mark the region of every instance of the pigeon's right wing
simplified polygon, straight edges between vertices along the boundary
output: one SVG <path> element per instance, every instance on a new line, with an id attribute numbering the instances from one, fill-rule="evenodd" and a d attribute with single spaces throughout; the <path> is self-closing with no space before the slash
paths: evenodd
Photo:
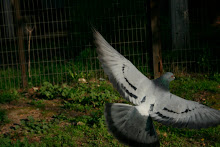
<path id="1" fill-rule="evenodd" d="M 128 60 L 114 49 L 101 35 L 101 34 L 94 30 L 94 35 L 95 41 L 97 48 L 98 58 L 105 72 L 108 76 L 110 81 L 117 90 L 124 98 L 137 105 L 139 105 L 145 101 L 146 97 L 146 93 L 151 90 L 154 85 L 151 80 L 150 80 L 145 76 Z"/>
<path id="2" fill-rule="evenodd" d="M 197 129 L 210 127 L 220 125 L 220 111 L 215 109 L 213 109 L 204 105 L 200 104 L 197 102 L 183 99 L 171 93 L 168 93 L 167 95 L 163 97 L 157 98 L 154 104 L 152 104 L 150 111 L 149 110 L 150 115 L 153 119 L 166 125 L 170 125 L 174 127 L 180 128 L 184 128 Z"/>

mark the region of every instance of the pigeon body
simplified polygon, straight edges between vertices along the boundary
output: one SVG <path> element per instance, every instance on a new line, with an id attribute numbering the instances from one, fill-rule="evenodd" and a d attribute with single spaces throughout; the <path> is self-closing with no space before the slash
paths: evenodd
<path id="1" fill-rule="evenodd" d="M 196 129 L 204 128 L 220 125 L 220 111 L 208 107 L 193 101 L 183 99 L 169 92 L 169 85 L 171 81 L 175 79 L 173 73 L 169 72 L 154 80 L 150 80 L 145 76 L 128 60 L 118 52 L 102 37 L 100 33 L 94 30 L 94 37 L 97 48 L 98 58 L 105 72 L 108 76 L 110 81 L 120 94 L 127 100 L 133 103 L 135 106 L 120 103 L 106 104 L 105 109 L 105 116 L 107 125 L 110 132 L 121 142 L 130 146 L 159 146 L 159 142 L 157 134 L 154 128 L 152 119 L 166 125 L 170 125 L 174 127 Z"/>

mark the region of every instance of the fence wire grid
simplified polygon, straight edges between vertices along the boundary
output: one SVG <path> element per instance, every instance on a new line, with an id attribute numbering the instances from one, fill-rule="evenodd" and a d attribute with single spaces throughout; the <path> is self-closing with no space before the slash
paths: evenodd
<path id="1" fill-rule="evenodd" d="M 55 84 L 59 84 L 71 82 L 73 78 L 83 76 L 99 78 L 105 76 L 99 64 L 95 50 L 91 28 L 91 24 L 100 32 L 109 43 L 128 59 L 142 72 L 147 75 L 153 75 L 153 70 L 149 61 L 153 58 L 151 54 L 148 15 L 146 10 L 147 5 L 145 0 L 108 0 L 104 1 L 100 0 L 37 0 L 19 0 L 15 1 L 11 0 L 2 0 L 0 4 L 0 90 L 23 87 L 22 80 L 26 80 L 27 84 L 33 86 L 41 85 L 45 80 Z M 191 72 L 202 73 L 219 72 L 219 56 L 218 52 L 219 44 L 219 16 L 217 10 L 213 9 L 214 4 L 209 3 L 203 0 L 199 2 L 193 2 L 189 1 L 187 5 L 189 10 L 189 35 L 187 47 L 179 48 L 172 45 L 172 20 L 170 8 L 170 0 L 164 0 L 161 12 L 160 22 L 162 59 L 164 71 L 191 73 Z"/>

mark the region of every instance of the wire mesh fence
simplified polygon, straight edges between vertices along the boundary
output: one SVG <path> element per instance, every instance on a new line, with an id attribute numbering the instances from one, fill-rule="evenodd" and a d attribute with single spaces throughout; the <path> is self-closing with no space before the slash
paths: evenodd
<path id="1" fill-rule="evenodd" d="M 18 88 L 23 86 L 25 79 L 27 84 L 35 86 L 40 85 L 45 81 L 59 84 L 71 81 L 78 76 L 85 76 L 99 78 L 104 76 L 103 72 L 98 62 L 92 35 L 91 24 L 102 34 L 111 45 L 127 58 L 145 74 L 152 75 L 153 71 L 149 61 L 152 60 L 150 41 L 148 15 L 146 10 L 147 6 L 146 1 L 142 0 L 106 0 L 108 1 L 96 0 L 92 1 L 86 0 L 40 0 L 36 1 L 32 0 L 19 0 L 15 1 L 9 0 L 4 0 L 0 2 L 0 84 L 0 89 Z M 219 25 L 213 27 L 207 20 L 211 14 L 207 14 L 208 9 L 202 0 L 200 7 L 194 9 L 195 3 L 189 3 L 190 35 L 190 46 L 187 48 L 174 48 L 172 45 L 172 34 L 170 12 L 166 10 L 169 8 L 169 1 L 167 0 L 164 4 L 162 11 L 161 20 L 162 56 L 164 68 L 165 71 L 180 72 L 219 72 L 219 61 L 217 41 L 208 39 L 204 37 L 207 33 L 219 31 Z M 213 36 L 213 33 L 208 36 Z"/>
<path id="2" fill-rule="evenodd" d="M 199 73 L 206 73 L 219 72 L 219 52 L 218 54 L 219 46 L 219 41 L 220 37 L 217 33 L 220 31 L 219 20 L 220 11 L 218 9 L 214 4 L 217 1 L 212 1 L 213 3 L 203 0 L 198 3 L 194 1 L 188 1 L 188 8 L 187 13 L 189 21 L 187 25 L 189 26 L 189 36 L 182 36 L 188 38 L 188 43 L 184 37 L 184 43 L 183 47 L 179 47 L 173 46 L 172 42 L 175 38 L 172 39 L 172 25 L 172 21 L 169 13 L 163 13 L 162 18 L 161 30 L 162 38 L 162 54 L 164 70 L 175 72 L 185 72 L 192 73 L 190 72 Z M 178 11 L 174 13 L 179 13 Z"/>

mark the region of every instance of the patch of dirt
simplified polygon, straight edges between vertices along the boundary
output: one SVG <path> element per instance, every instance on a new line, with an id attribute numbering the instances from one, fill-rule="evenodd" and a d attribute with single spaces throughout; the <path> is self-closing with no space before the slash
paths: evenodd
<path id="1" fill-rule="evenodd" d="M 67 126 L 71 125 L 71 123 L 63 121 L 59 123 L 59 126 L 65 128 L 63 127 Z"/>
<path id="2" fill-rule="evenodd" d="M 10 121 L 10 122 L 4 125 L 0 126 L 0 134 L 7 134 L 14 131 L 12 128 L 16 127 L 16 125 L 20 124 L 20 121 L 29 117 L 27 116 L 31 116 L 36 120 L 43 120 L 50 121 L 52 120 L 54 115 L 57 115 L 63 113 L 68 117 L 68 116 L 73 117 L 78 116 L 86 114 L 82 112 L 76 112 L 72 110 L 67 110 L 62 108 L 62 101 L 61 99 L 47 100 L 43 100 L 42 104 L 46 105 L 44 106 L 46 107 L 38 108 L 35 106 L 30 104 L 30 103 L 33 99 L 35 100 L 39 100 L 39 99 L 31 97 L 31 95 L 32 95 L 30 91 L 27 91 L 30 93 L 24 93 L 25 96 L 29 98 L 19 98 L 19 99 L 6 104 L 0 104 L 0 108 L 3 109 L 7 110 L 7 116 Z M 69 123 L 64 122 L 60 124 L 60 126 L 64 126 L 69 125 L 71 124 Z M 37 140 L 40 138 L 34 138 Z"/>
<path id="3" fill-rule="evenodd" d="M 14 109 L 22 108 L 30 106 L 29 104 L 28 104 L 31 100 L 24 98 L 20 98 L 19 100 L 15 100 L 9 103 L 4 104 L 0 104 L 0 108 L 3 109 L 9 110 Z"/>
<path id="4" fill-rule="evenodd" d="M 42 114 L 41 115 L 41 110 L 37 109 L 39 108 L 34 109 L 31 107 L 22 107 L 24 108 L 20 108 L 12 110 L 8 112 L 8 117 L 12 123 L 16 123 L 19 124 L 21 119 L 27 119 L 28 116 L 32 116 L 34 119 L 38 120 Z"/>
<path id="5" fill-rule="evenodd" d="M 30 143 L 36 142 L 40 142 L 41 138 L 39 136 L 35 136 L 33 137 L 27 137 Z"/>
<path id="6" fill-rule="evenodd" d="M 20 124 L 20 120 L 25 119 L 27 119 L 28 116 L 32 116 L 34 119 L 39 120 L 40 117 L 42 116 L 41 111 L 42 110 L 31 108 L 33 107 L 22 107 L 22 108 L 19 106 L 14 106 L 14 107 L 10 105 L 7 107 L 10 108 L 7 113 L 8 118 L 10 121 L 10 123 L 6 124 L 2 126 L 1 125 L 0 134 L 3 134 L 8 133 L 12 130 L 10 129 L 14 127 L 18 124 Z"/>

